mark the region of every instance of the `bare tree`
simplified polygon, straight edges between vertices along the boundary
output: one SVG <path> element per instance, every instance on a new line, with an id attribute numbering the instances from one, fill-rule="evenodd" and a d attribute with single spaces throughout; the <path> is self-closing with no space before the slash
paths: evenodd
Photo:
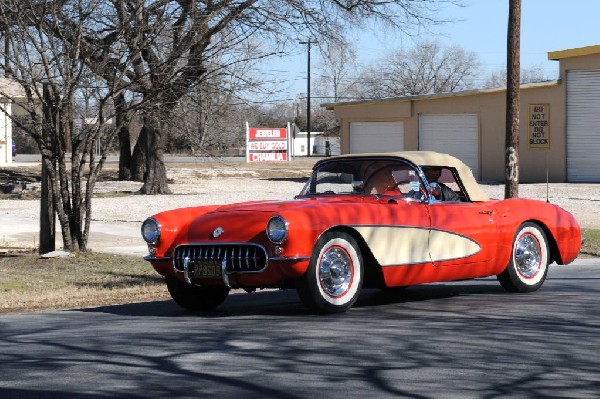
<path id="1" fill-rule="evenodd" d="M 134 165 L 137 153 L 147 155 L 142 193 L 169 193 L 162 155 L 164 137 L 162 133 L 179 100 L 192 88 L 204 79 L 210 60 L 221 57 L 236 61 L 236 45 L 255 38 L 269 44 L 272 54 L 279 53 L 288 40 L 297 41 L 298 37 L 318 37 L 324 41 L 340 40 L 346 23 L 355 23 L 370 18 L 382 20 L 390 26 L 405 30 L 438 22 L 434 17 L 441 5 L 460 3 L 453 0 L 448 1 L 428 0 L 418 3 L 408 0 L 383 1 L 348 0 L 343 2 L 320 0 L 226 0 L 219 2 L 207 2 L 196 0 L 110 0 L 110 10 L 105 11 L 86 32 L 86 43 L 90 43 L 90 51 L 84 51 L 91 64 L 106 67 L 100 74 L 108 78 L 113 70 L 124 71 L 127 79 L 116 86 L 141 95 L 140 113 L 145 126 L 134 151 Z M 121 61 L 110 56 L 113 51 L 125 51 L 133 62 L 124 69 Z"/>
<path id="2" fill-rule="evenodd" d="M 439 22 L 434 16 L 441 6 L 461 3 L 457 0 L 426 0 L 416 3 L 410 0 L 378 1 L 353 0 L 339 1 L 317 0 L 225 0 L 218 2 L 208 2 L 197 0 L 113 0 L 107 1 L 85 0 L 25 0 L 23 4 L 36 3 L 36 8 L 52 6 L 55 11 L 44 15 L 44 20 L 52 28 L 46 33 L 76 49 L 78 60 L 103 79 L 115 94 L 112 98 L 121 124 L 119 131 L 122 155 L 126 158 L 129 153 L 125 121 L 132 117 L 123 107 L 133 108 L 144 126 L 133 152 L 131 175 L 135 178 L 136 171 L 144 171 L 142 193 L 152 194 L 169 192 L 162 155 L 165 144 L 164 132 L 177 107 L 179 100 L 204 79 L 210 62 L 216 58 L 226 59 L 228 63 L 240 61 L 237 46 L 251 39 L 267 43 L 272 50 L 261 57 L 279 53 L 289 40 L 297 43 L 298 37 L 318 37 L 324 42 L 341 39 L 346 25 L 353 25 L 370 18 L 378 19 L 397 29 L 406 30 Z M 77 9 L 86 9 L 87 15 L 77 15 Z M 145 168 L 140 164 L 145 157 Z"/>
<path id="3" fill-rule="evenodd" d="M 186 148 L 194 155 L 216 155 L 226 152 L 226 148 L 241 148 L 245 139 L 245 130 L 244 126 L 247 119 L 244 115 L 246 109 L 226 87 L 201 84 L 181 99 L 175 112 L 177 116 L 169 127 L 169 133 L 170 143 L 166 143 L 168 150 L 176 145 Z"/>
<path id="4" fill-rule="evenodd" d="M 264 95 L 262 78 L 256 73 L 256 65 L 261 59 L 262 50 L 258 44 L 249 40 L 239 44 L 237 49 L 239 56 L 233 61 L 227 57 L 215 57 L 206 63 L 207 70 L 202 80 L 185 95 L 180 100 L 175 110 L 177 116 L 170 126 L 172 132 L 169 136 L 171 140 L 174 138 L 189 148 L 196 154 L 211 155 L 225 152 L 226 148 L 236 147 L 240 150 L 245 140 L 245 123 L 249 118 L 243 114 L 248 110 L 247 97 Z M 167 150 L 171 144 L 167 143 Z"/>
<path id="5" fill-rule="evenodd" d="M 80 59 L 83 36 L 82 28 L 90 14 L 91 7 L 98 5 L 92 2 L 75 4 L 68 9 L 71 15 L 81 21 L 80 26 L 68 27 L 53 23 L 50 15 L 55 16 L 62 12 L 62 4 L 49 1 L 36 1 L 4 0 L 0 7 L 0 25 L 4 27 L 6 44 L 4 57 L 0 67 L 8 77 L 21 87 L 26 102 L 19 101 L 17 106 L 23 107 L 28 116 L 27 121 L 15 118 L 1 105 L 0 110 L 8 115 L 17 126 L 27 132 L 35 141 L 42 156 L 42 171 L 48 178 L 48 188 L 50 215 L 55 211 L 62 229 L 63 246 L 67 250 L 86 250 L 92 212 L 91 203 L 94 185 L 106 159 L 103 153 L 98 159 L 95 152 L 97 143 L 108 144 L 112 138 L 111 130 L 106 128 L 107 112 L 112 93 L 110 88 L 94 79 L 91 72 Z M 89 107 L 77 108 L 77 99 L 86 99 Z M 5 92 L 0 93 L 16 103 L 18 99 Z M 85 120 L 94 114 L 94 122 L 86 124 Z"/>
<path id="6" fill-rule="evenodd" d="M 315 92 L 318 97 L 329 101 L 337 102 L 342 97 L 348 94 L 348 90 L 354 81 L 353 77 L 356 76 L 356 51 L 350 44 L 342 42 L 328 43 L 320 47 L 322 59 L 321 63 L 317 67 L 317 75 Z"/>
<path id="7" fill-rule="evenodd" d="M 546 74 L 541 66 L 534 66 L 526 68 L 522 68 L 520 72 L 520 83 L 522 84 L 543 82 L 551 80 L 554 78 Z M 487 78 L 482 88 L 495 88 L 506 87 L 507 83 L 507 73 L 505 68 L 491 73 Z"/>
<path id="8" fill-rule="evenodd" d="M 363 71 L 359 77 L 361 84 L 356 86 L 357 90 L 356 95 L 362 98 L 381 98 L 461 91 L 473 87 L 473 82 L 479 67 L 479 62 L 475 53 L 469 52 L 458 46 L 444 46 L 438 42 L 425 41 L 417 44 L 410 50 L 396 50 L 373 62 Z"/>
<path id="9" fill-rule="evenodd" d="M 218 2 L 191 0 L 5 0 L 0 3 L 0 24 L 5 36 L 5 56 L 0 68 L 22 87 L 26 100 L 22 105 L 30 117 L 27 123 L 12 121 L 34 138 L 42 157 L 42 166 L 51 183 L 50 195 L 62 228 L 64 248 L 68 250 L 86 250 L 91 217 L 91 200 L 95 182 L 106 158 L 104 152 L 96 155 L 96 143 L 107 149 L 118 131 L 121 139 L 129 136 L 125 126 L 134 113 L 143 121 L 144 128 L 136 146 L 146 157 L 143 193 L 169 193 L 163 159 L 164 132 L 181 99 L 207 77 L 211 60 L 220 59 L 228 66 L 243 61 L 238 51 L 239 45 L 251 39 L 268 43 L 273 50 L 257 57 L 278 53 L 286 42 L 307 36 L 320 37 L 324 40 L 340 40 L 345 23 L 377 18 L 401 30 L 437 22 L 434 18 L 438 5 L 459 1 L 426 0 L 417 4 L 410 0 L 380 1 L 350 0 L 344 2 L 320 0 L 226 0 Z M 88 99 L 82 115 L 77 115 L 76 99 Z M 118 124 L 108 129 L 105 122 L 113 115 Z M 94 122 L 77 124 L 75 120 L 87 121 L 91 116 Z M 40 105 L 48 114 L 43 118 L 39 111 Z M 11 100 L 11 92 L 0 93 Z M 11 114 L 2 106 L 0 111 Z"/>

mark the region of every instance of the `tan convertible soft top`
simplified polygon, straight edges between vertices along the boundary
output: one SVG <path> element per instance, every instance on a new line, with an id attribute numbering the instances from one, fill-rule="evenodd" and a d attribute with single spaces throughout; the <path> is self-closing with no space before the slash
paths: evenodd
<path id="1" fill-rule="evenodd" d="M 341 155 L 333 158 L 363 158 L 376 157 L 401 158 L 421 167 L 430 166 L 448 167 L 456 169 L 468 196 L 470 200 L 477 202 L 490 200 L 487 195 L 479 186 L 474 177 L 470 168 L 458 159 L 450 155 L 446 154 L 429 151 L 401 151 L 403 152 L 380 153 L 350 154 Z"/>

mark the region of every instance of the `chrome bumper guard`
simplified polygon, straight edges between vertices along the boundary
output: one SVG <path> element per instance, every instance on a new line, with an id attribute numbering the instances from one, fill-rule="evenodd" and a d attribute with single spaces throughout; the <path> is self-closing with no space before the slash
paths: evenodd
<path id="1" fill-rule="evenodd" d="M 247 243 L 232 243 L 204 244 L 195 243 L 182 245 L 175 248 L 173 259 L 173 263 L 175 271 L 182 272 L 187 283 L 192 284 L 195 268 L 202 265 L 221 268 L 221 278 L 226 286 L 233 288 L 230 276 L 236 273 L 255 273 L 262 272 L 267 266 L 269 260 L 266 249 L 262 245 Z"/>

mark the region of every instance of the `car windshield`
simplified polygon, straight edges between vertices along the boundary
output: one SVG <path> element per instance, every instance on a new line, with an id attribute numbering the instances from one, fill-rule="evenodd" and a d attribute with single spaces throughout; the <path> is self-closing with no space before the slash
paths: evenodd
<path id="1" fill-rule="evenodd" d="M 390 159 L 350 158 L 321 163 L 313 172 L 299 196 L 327 194 L 353 194 L 402 195 L 412 191 L 419 191 L 421 184 L 417 171 L 408 163 L 401 160 Z"/>

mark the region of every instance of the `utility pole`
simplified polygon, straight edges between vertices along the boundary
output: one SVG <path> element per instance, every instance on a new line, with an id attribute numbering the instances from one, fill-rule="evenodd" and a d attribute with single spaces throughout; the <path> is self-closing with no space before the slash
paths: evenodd
<path id="1" fill-rule="evenodd" d="M 310 38 L 306 41 L 300 42 L 300 44 L 307 44 L 307 157 L 311 156 L 311 143 L 310 139 L 311 131 L 311 118 L 310 114 L 311 110 L 310 108 L 311 98 L 310 89 L 311 91 L 311 79 L 310 74 L 311 64 L 310 60 L 311 50 L 311 40 Z"/>
<path id="2" fill-rule="evenodd" d="M 507 73 L 506 118 L 505 185 L 505 198 L 509 198 L 518 197 L 519 175 L 519 145 L 520 123 L 520 36 L 521 14 L 521 0 L 509 0 L 509 10 L 507 44 Z"/>

